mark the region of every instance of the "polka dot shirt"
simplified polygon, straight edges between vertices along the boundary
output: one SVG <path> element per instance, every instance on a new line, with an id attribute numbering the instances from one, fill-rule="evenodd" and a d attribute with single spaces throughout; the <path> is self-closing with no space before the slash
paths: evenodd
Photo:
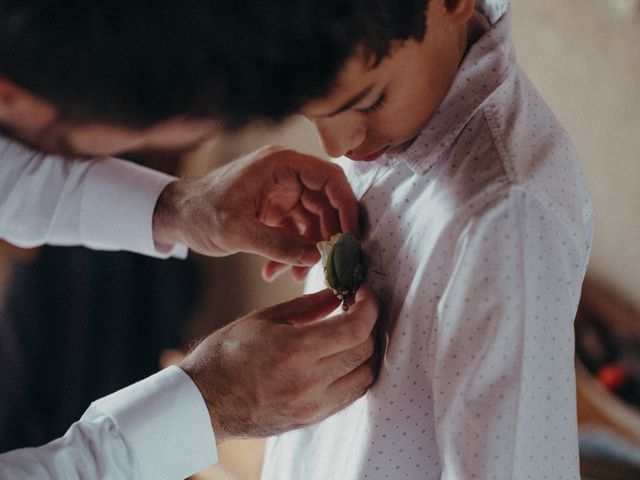
<path id="1" fill-rule="evenodd" d="M 579 479 L 575 398 L 573 322 L 592 241 L 592 207 L 575 151 L 566 134 L 516 64 L 510 38 L 510 15 L 506 2 L 479 2 L 477 6 L 488 31 L 470 49 L 448 94 L 437 113 L 407 151 L 369 163 L 339 159 L 368 214 L 369 229 L 363 246 L 371 258 L 369 282 L 382 300 L 382 320 L 389 339 L 380 377 L 370 391 L 348 408 L 317 425 L 269 439 L 262 479 L 286 480 L 435 479 Z M 314 269 L 307 289 L 316 290 L 324 287 L 321 268 Z"/>

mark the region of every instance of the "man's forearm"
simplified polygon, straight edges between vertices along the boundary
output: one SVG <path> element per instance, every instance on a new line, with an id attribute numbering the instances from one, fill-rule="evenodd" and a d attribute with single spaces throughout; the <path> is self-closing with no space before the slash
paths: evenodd
<path id="1" fill-rule="evenodd" d="M 187 477 L 217 461 L 217 452 L 208 412 L 197 388 L 182 370 L 174 365 L 142 381 L 94 402 L 80 420 L 72 425 L 65 436 L 41 447 L 16 450 L 0 455 L 0 477 L 27 479 L 63 479 L 114 478 L 168 480 Z"/>
<path id="2" fill-rule="evenodd" d="M 0 203 L 0 237 L 19 246 L 30 247 L 44 244 L 67 245 L 81 245 L 96 249 L 111 250 L 126 250 L 153 256 L 164 257 L 172 255 L 183 256 L 187 250 L 156 249 L 152 232 L 153 212 L 160 193 L 175 178 L 123 160 L 111 158 L 88 160 L 75 160 L 35 152 L 13 141 L 0 136 L 0 157 L 3 167 L 0 171 L 0 183 L 2 195 Z"/>

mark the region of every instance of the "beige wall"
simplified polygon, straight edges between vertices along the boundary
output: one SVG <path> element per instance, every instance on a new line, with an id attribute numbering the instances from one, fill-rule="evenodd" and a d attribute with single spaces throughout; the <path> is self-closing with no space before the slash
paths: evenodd
<path id="1" fill-rule="evenodd" d="M 573 138 L 582 157 L 584 168 L 593 197 L 596 216 L 596 231 L 590 272 L 610 284 L 640 308 L 640 51 L 640 19 L 623 16 L 611 7 L 614 3 L 603 0 L 512 0 L 514 15 L 514 33 L 518 59 Z"/>
<path id="2" fill-rule="evenodd" d="M 514 19 L 514 39 L 519 61 L 542 93 L 574 140 L 583 159 L 584 168 L 593 196 L 597 219 L 595 242 L 590 272 L 610 285 L 640 307 L 640 55 L 640 20 L 632 20 L 621 15 L 605 0 L 512 0 Z M 303 120 L 294 119 L 284 126 L 276 129 L 258 128 L 242 135 L 224 139 L 212 146 L 204 157 L 225 160 L 237 157 L 267 143 L 278 143 L 321 155 L 322 151 L 311 126 Z M 233 276 L 243 269 L 248 272 L 251 288 L 244 285 L 243 290 L 223 295 L 224 299 L 236 296 L 244 308 L 253 307 L 291 296 L 299 292 L 299 286 L 283 279 L 275 285 L 264 285 L 259 278 L 260 261 L 248 256 L 225 262 L 224 269 L 234 268 Z M 245 308 L 223 312 L 222 316 L 229 319 Z"/>

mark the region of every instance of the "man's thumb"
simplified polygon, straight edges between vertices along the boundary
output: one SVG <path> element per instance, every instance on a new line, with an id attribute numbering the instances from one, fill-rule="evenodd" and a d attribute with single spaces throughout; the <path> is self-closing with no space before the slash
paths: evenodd
<path id="1" fill-rule="evenodd" d="M 282 323 L 298 324 L 302 324 L 323 318 L 332 312 L 339 306 L 340 302 L 330 289 L 326 289 L 312 294 L 307 294 L 289 301 L 264 309 L 262 313 L 265 317 L 275 320 Z"/>

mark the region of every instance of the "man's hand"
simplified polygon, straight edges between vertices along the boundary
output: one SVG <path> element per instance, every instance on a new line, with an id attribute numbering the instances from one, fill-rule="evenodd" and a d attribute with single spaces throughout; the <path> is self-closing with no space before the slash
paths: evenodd
<path id="1" fill-rule="evenodd" d="M 263 437 L 315 423 L 343 408 L 362 395 L 374 381 L 375 371 L 373 330 L 378 316 L 378 305 L 370 289 L 364 285 L 359 290 L 354 304 L 349 311 L 326 319 L 322 319 L 338 306 L 338 301 L 331 291 L 326 290 L 252 313 L 213 333 L 178 365 L 192 378 L 202 395 L 208 407 L 217 441 L 235 437 Z"/>
<path id="2" fill-rule="evenodd" d="M 267 147 L 212 172 L 203 178 L 179 180 L 168 185 L 160 196 L 154 212 L 153 230 L 156 243 L 167 244 L 183 243 L 196 252 L 211 256 L 223 256 L 242 251 L 259 254 L 271 260 L 265 268 L 265 278 L 271 278 L 285 265 L 298 266 L 298 276 L 303 276 L 306 267 L 315 264 L 320 258 L 315 246 L 316 242 L 340 231 L 350 231 L 358 235 L 358 212 L 357 201 L 341 169 L 329 162 L 296 152 L 275 147 Z"/>

